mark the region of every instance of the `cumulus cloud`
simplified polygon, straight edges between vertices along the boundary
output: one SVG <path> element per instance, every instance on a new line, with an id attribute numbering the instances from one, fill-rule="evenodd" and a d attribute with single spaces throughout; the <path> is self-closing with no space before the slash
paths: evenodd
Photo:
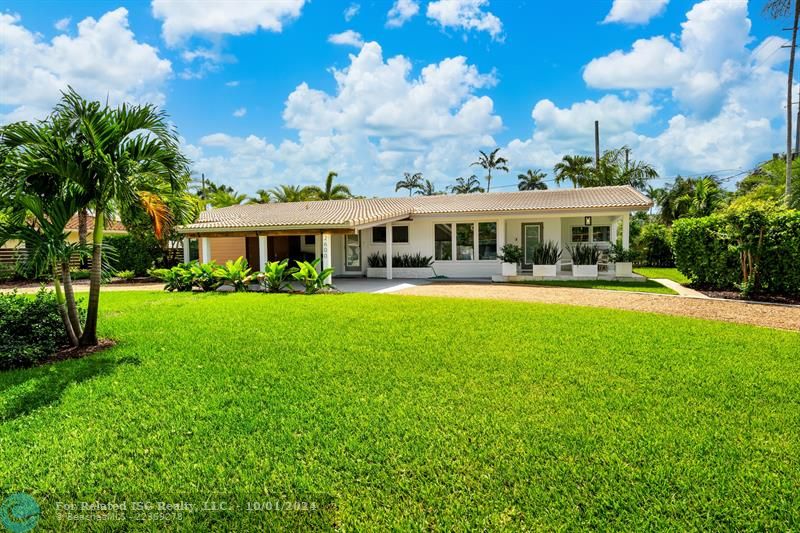
<path id="1" fill-rule="evenodd" d="M 358 14 L 360 10 L 360 5 L 356 3 L 352 3 L 347 7 L 343 13 L 344 19 L 348 22 Z"/>
<path id="2" fill-rule="evenodd" d="M 67 30 L 71 22 L 71 17 L 66 17 L 56 21 L 54 24 L 54 28 L 57 30 L 62 32 Z"/>
<path id="3" fill-rule="evenodd" d="M 614 0 L 610 11 L 602 22 L 605 23 L 615 23 L 645 24 L 653 18 L 663 12 L 669 0 Z"/>
<path id="4" fill-rule="evenodd" d="M 396 0 L 387 14 L 387 18 L 386 27 L 395 28 L 403 26 L 407 21 L 416 15 L 419 11 L 419 3 L 415 0 Z"/>
<path id="5" fill-rule="evenodd" d="M 254 32 L 260 29 L 275 32 L 282 32 L 284 24 L 299 17 L 305 0 L 229 0 L 225 2 L 188 2 L 181 0 L 152 0 L 152 12 L 154 17 L 163 21 L 162 30 L 163 36 L 168 45 L 173 46 L 181 43 L 191 36 L 198 35 L 209 37 L 225 35 L 240 35 Z"/>
<path id="6" fill-rule="evenodd" d="M 352 46 L 359 48 L 365 44 L 360 33 L 348 29 L 346 31 L 336 34 L 330 34 L 327 41 L 333 44 Z"/>
<path id="7" fill-rule="evenodd" d="M 438 23 L 443 29 L 452 28 L 467 31 L 484 31 L 490 34 L 493 39 L 502 40 L 502 23 L 500 19 L 490 12 L 484 11 L 483 7 L 488 5 L 488 0 L 436 0 L 429 3 L 427 9 L 427 17 Z"/>
<path id="8" fill-rule="evenodd" d="M 112 103 L 145 101 L 160 104 L 164 103 L 163 83 L 173 73 L 170 61 L 160 57 L 157 49 L 136 39 L 128 24 L 128 11 L 122 7 L 105 14 L 98 19 L 88 17 L 79 22 L 75 36 L 60 34 L 48 42 L 42 39 L 41 35 L 24 27 L 19 16 L 0 12 L 0 104 L 13 107 L 10 113 L 0 117 L 1 122 L 37 118 L 45 116 L 69 84 L 87 98 L 107 99 Z"/>
<path id="9" fill-rule="evenodd" d="M 234 117 L 239 118 L 244 117 L 247 113 L 247 109 L 244 107 L 240 107 L 235 110 L 232 114 Z"/>

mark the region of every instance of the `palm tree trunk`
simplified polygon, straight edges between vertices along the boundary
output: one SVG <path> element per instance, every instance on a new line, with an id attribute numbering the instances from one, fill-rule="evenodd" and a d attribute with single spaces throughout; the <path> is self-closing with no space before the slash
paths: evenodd
<path id="1" fill-rule="evenodd" d="M 67 311 L 66 300 L 59 281 L 59 273 L 55 261 L 52 268 L 53 274 L 53 279 L 55 291 L 59 312 L 65 327 L 65 329 L 71 345 L 76 347 L 79 343 L 79 340 L 73 328 Z"/>
<path id="2" fill-rule="evenodd" d="M 88 233 L 88 212 L 86 208 L 82 208 L 78 213 L 78 232 L 79 242 L 81 246 L 85 246 L 87 241 Z M 87 266 L 86 258 L 82 256 L 80 263 L 81 268 L 85 269 Z"/>
<path id="3" fill-rule="evenodd" d="M 488 193 L 490 192 L 491 182 L 492 177 L 491 174 L 491 169 L 488 170 L 487 183 L 487 187 L 486 192 Z"/>
<path id="4" fill-rule="evenodd" d="M 793 73 L 794 69 L 796 45 L 797 41 L 798 22 L 800 18 L 800 0 L 795 0 L 794 21 L 792 32 L 792 40 L 790 50 L 790 58 L 788 72 L 787 107 L 786 105 L 787 117 L 787 136 L 786 165 L 785 192 L 785 202 L 787 206 L 790 204 L 791 193 L 792 169 L 792 117 L 793 113 L 792 104 Z"/>
<path id="5" fill-rule="evenodd" d="M 74 332 L 77 337 L 81 337 L 81 325 L 74 296 L 70 270 L 70 266 L 68 260 L 61 263 L 61 271 L 67 308 L 67 313 L 71 323 Z"/>
<path id="6" fill-rule="evenodd" d="M 95 215 L 95 221 L 93 233 L 93 241 L 89 300 L 87 312 L 87 317 L 83 333 L 80 342 L 82 346 L 97 345 L 97 320 L 99 303 L 102 261 L 102 246 L 104 231 L 104 213 L 98 205 Z"/>

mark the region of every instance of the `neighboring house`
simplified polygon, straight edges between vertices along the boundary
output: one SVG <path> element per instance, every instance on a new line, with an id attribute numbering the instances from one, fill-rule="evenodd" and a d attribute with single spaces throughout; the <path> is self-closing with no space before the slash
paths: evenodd
<path id="1" fill-rule="evenodd" d="M 522 268 L 530 268 L 529 253 L 539 241 L 556 241 L 562 249 L 577 242 L 592 243 L 607 249 L 620 224 L 624 248 L 629 246 L 629 220 L 631 212 L 649 210 L 652 201 L 631 186 L 607 187 L 471 194 L 239 205 L 202 212 L 197 222 L 178 228 L 184 236 L 185 260 L 193 259 L 191 250 L 196 249 L 200 262 L 222 262 L 244 256 L 250 264 L 262 269 L 265 261 L 322 257 L 322 267 L 334 267 L 336 276 L 364 276 L 367 269 L 366 257 L 376 252 L 387 255 L 386 278 L 393 278 L 392 255 L 420 253 L 433 258 L 436 274 L 455 278 L 488 277 L 501 273 L 498 251 L 507 243 L 519 244 L 527 254 Z M 193 247 L 192 238 L 200 241 Z"/>

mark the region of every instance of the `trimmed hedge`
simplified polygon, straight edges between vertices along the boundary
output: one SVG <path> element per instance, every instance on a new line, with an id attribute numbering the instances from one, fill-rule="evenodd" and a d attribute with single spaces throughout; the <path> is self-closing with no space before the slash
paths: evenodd
<path id="1" fill-rule="evenodd" d="M 672 229 L 673 248 L 677 268 L 698 286 L 716 289 L 730 289 L 741 288 L 743 283 L 740 257 L 736 242 L 731 238 L 728 215 L 724 212 L 701 218 L 687 218 L 676 220 Z M 773 294 L 800 295 L 800 211 L 780 210 L 767 215 L 761 250 L 761 258 L 758 265 L 759 291 Z"/>
<path id="2" fill-rule="evenodd" d="M 132 271 L 138 276 L 144 276 L 161 259 L 162 253 L 157 241 L 153 238 L 142 238 L 128 235 L 106 237 L 104 241 L 112 247 L 115 253 L 108 256 L 110 265 L 117 271 Z"/>
<path id="3" fill-rule="evenodd" d="M 634 239 L 632 249 L 636 255 L 636 262 L 646 266 L 657 267 L 672 267 L 675 265 L 672 248 L 672 239 L 670 228 L 663 224 L 652 222 L 642 226 L 636 238 Z"/>

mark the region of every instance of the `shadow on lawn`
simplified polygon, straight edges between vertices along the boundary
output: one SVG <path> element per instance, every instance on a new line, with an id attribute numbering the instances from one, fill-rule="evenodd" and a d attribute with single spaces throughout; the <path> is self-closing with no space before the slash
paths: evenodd
<path id="1" fill-rule="evenodd" d="M 0 373 L 0 423 L 27 415 L 37 409 L 50 405 L 59 401 L 63 393 L 69 386 L 110 374 L 119 366 L 128 364 L 139 365 L 141 360 L 133 357 L 117 358 L 110 354 L 104 353 L 78 359 L 74 359 L 42 366 Z"/>

